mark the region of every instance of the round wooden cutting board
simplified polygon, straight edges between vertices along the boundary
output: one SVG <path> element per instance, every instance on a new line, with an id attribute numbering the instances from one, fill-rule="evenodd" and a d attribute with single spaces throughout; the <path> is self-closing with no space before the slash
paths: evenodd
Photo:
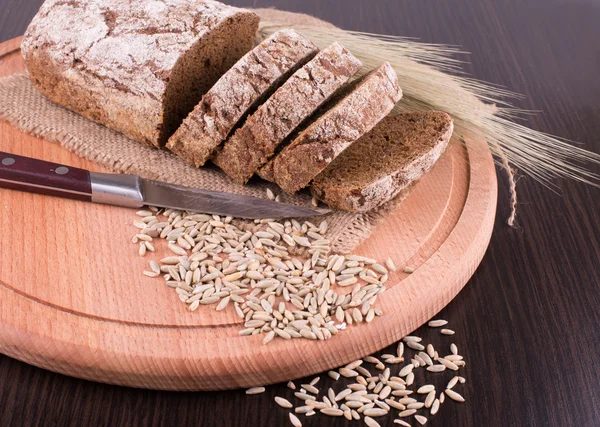
<path id="1" fill-rule="evenodd" d="M 288 340 L 277 339 L 266 345 L 261 344 L 262 336 L 242 337 L 238 335 L 241 325 L 232 307 L 220 312 L 206 306 L 192 313 L 161 280 L 143 276 L 149 257 L 138 257 L 136 245 L 132 245 L 134 212 L 127 209 L 67 200 L 0 189 L 0 302 L 0 352 L 31 364 L 57 372 L 96 381 L 146 388 L 186 390 L 205 390 L 255 386 L 288 380 L 328 370 L 382 349 L 418 327 L 437 313 L 461 290 L 481 261 L 490 239 L 496 209 L 497 185 L 493 160 L 485 142 L 470 140 L 463 144 L 453 144 L 431 172 L 418 183 L 410 195 L 355 252 L 381 261 L 390 256 L 400 269 L 389 278 L 387 291 L 376 302 L 385 314 L 371 323 L 351 326 L 328 341 Z M 57 145 L 24 134 L 4 122 L 0 122 L 0 150 L 97 171 L 99 167 L 74 155 Z M 18 48 L 19 39 L 0 44 L 0 77 L 23 71 L 24 67 Z M 411 275 L 402 272 L 407 265 L 415 269 Z"/>

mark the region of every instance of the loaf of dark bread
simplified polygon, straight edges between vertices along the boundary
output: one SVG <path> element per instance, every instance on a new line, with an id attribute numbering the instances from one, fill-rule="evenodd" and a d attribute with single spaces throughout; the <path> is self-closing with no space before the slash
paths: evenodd
<path id="1" fill-rule="evenodd" d="M 208 0 L 172 0 L 168 2 L 150 2 L 142 0 L 46 0 L 29 26 L 22 41 L 22 51 L 31 80 L 37 89 L 53 101 L 88 118 L 103 124 L 147 145 L 161 147 L 216 80 L 252 47 L 259 20 L 255 13 Z"/>

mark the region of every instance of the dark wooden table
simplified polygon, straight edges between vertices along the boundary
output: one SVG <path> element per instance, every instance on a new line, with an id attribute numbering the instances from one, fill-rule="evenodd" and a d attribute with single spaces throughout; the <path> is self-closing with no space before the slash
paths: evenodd
<path id="1" fill-rule="evenodd" d="M 583 184 L 558 181 L 560 196 L 524 176 L 519 182 L 518 230 L 505 225 L 508 195 L 504 175 L 500 173 L 498 213 L 492 241 L 483 262 L 468 285 L 439 316 L 448 319 L 457 332 L 455 341 L 467 359 L 466 383 L 462 391 L 468 403 L 446 402 L 428 426 L 600 426 L 600 190 Z M 583 147 L 600 153 L 600 3 L 596 0 L 431 0 L 421 1 L 399 0 L 236 0 L 235 5 L 279 8 L 312 14 L 347 29 L 417 37 L 426 42 L 457 44 L 472 53 L 465 68 L 477 78 L 495 83 L 527 96 L 517 106 L 544 112 L 527 120 L 530 127 L 583 143 Z M 285 384 L 269 387 L 266 394 L 248 397 L 241 391 L 206 393 L 183 393 L 148 391 L 92 383 L 54 374 L 0 355 L 0 425 L 28 426 L 157 425 L 237 426 L 288 426 L 287 412 L 273 404 L 273 396 L 287 393 Z M 0 42 L 21 35 L 43 0 L 0 0 Z M 306 425 L 334 425 L 333 418 L 318 416 L 307 419 Z M 423 327 L 416 332 L 435 344 L 441 338 Z"/>

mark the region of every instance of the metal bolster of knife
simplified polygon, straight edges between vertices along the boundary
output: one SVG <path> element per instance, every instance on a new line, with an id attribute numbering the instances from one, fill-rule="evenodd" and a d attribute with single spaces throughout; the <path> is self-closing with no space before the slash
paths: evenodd
<path id="1" fill-rule="evenodd" d="M 126 207 L 137 208 L 144 206 L 142 190 L 142 183 L 141 179 L 138 175 L 124 174 L 110 174 L 90 172 L 92 192 L 92 202 L 115 205 Z"/>

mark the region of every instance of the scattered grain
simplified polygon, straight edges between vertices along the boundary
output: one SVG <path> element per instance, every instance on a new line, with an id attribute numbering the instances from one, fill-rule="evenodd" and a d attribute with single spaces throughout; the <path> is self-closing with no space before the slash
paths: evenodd
<path id="1" fill-rule="evenodd" d="M 401 369 L 399 374 L 397 374 L 401 377 L 404 377 L 411 373 L 414 368 L 414 367 L 411 363 L 410 365 L 406 365 L 405 367 Z"/>
<path id="2" fill-rule="evenodd" d="M 425 425 L 427 422 L 427 418 L 421 415 L 415 415 L 414 417 L 421 425 Z"/>
<path id="3" fill-rule="evenodd" d="M 337 381 L 339 379 L 340 375 L 338 372 L 333 371 L 329 371 L 327 375 L 335 381 Z"/>
<path id="4" fill-rule="evenodd" d="M 380 408 L 370 408 L 363 411 L 363 415 L 371 417 L 377 417 L 384 416 L 388 414 L 388 411 L 384 409 Z"/>
<path id="5" fill-rule="evenodd" d="M 275 402 L 280 406 L 284 408 L 292 408 L 293 406 L 293 404 L 286 399 L 281 397 L 278 397 L 278 396 L 274 398 Z"/>
<path id="6" fill-rule="evenodd" d="M 460 368 L 455 363 L 451 361 L 444 358 L 438 358 L 438 362 L 439 362 L 447 368 L 452 370 L 456 371 Z"/>
<path id="7" fill-rule="evenodd" d="M 369 427 L 381 427 L 379 423 L 369 416 L 365 416 L 364 420 L 365 424 Z"/>
<path id="8" fill-rule="evenodd" d="M 257 231 L 244 231 L 237 228 L 231 217 L 188 213 L 171 209 L 150 208 L 136 213 L 142 219 L 133 224 L 140 230 L 131 241 L 139 244 L 139 253 L 143 256 L 148 251 L 154 252 L 153 238 L 168 239 L 167 248 L 175 255 L 162 258 L 160 263 L 150 260 L 150 270 L 143 273 L 149 277 L 164 275 L 166 285 L 174 289 L 191 312 L 201 305 L 216 304 L 216 310 L 225 310 L 232 304 L 238 317 L 244 319 L 244 328 L 239 332 L 241 336 L 263 334 L 262 342 L 266 344 L 276 338 L 328 339 L 350 324 L 369 322 L 383 313 L 373 305 L 378 295 L 384 291 L 389 272 L 397 269 L 390 258 L 383 263 L 358 255 L 330 255 L 331 243 L 326 237 L 327 224 L 324 220 L 318 225 L 292 220 L 279 223 L 269 219 L 254 221 L 264 225 Z M 415 380 L 414 369 L 425 365 L 430 372 L 440 372 L 446 369 L 457 370 L 466 364 L 454 343 L 450 345 L 450 355 L 440 358 L 431 345 L 424 346 L 418 336 L 406 336 L 398 344 L 396 355 L 383 355 L 381 360 L 371 356 L 365 357 L 364 362 L 370 363 L 381 373 L 373 376 L 358 360 L 327 374 L 335 381 L 341 376 L 357 379 L 336 395 L 330 387 L 322 401 L 316 401 L 318 376 L 294 395 L 306 405 L 296 408 L 297 412 L 312 415 L 318 410 L 325 415 L 357 419 L 363 414 L 365 423 L 370 427 L 379 425 L 372 417 L 385 416 L 392 409 L 400 411 L 399 417 L 408 417 L 423 407 L 428 408 L 431 415 L 436 413 L 446 394 L 454 400 L 464 402 L 464 397 L 450 389 L 465 378 L 454 376 L 437 400 L 433 385 L 420 386 L 416 393 L 427 394 L 424 403 L 408 397 L 414 390 L 408 390 Z M 293 247 L 307 250 L 312 255 L 308 261 L 294 258 L 289 251 Z M 405 357 L 413 362 L 401 368 L 397 376 L 392 376 L 386 365 L 402 363 Z M 281 407 L 291 409 L 294 404 L 279 395 L 274 401 Z M 443 327 L 449 322 L 440 319 L 427 322 L 430 327 Z M 245 391 L 249 395 L 263 393 L 265 387 L 254 387 Z M 333 286 L 354 286 L 349 294 L 335 290 Z M 290 412 L 290 420 L 294 426 L 301 426 L 300 420 Z M 404 357 L 405 346 L 420 353 Z M 271 200 L 279 199 L 269 188 L 266 196 Z M 428 419 L 416 414 L 415 419 L 423 425 Z M 441 334 L 454 335 L 451 329 L 440 329 Z M 406 266 L 403 271 L 411 273 L 415 270 Z M 290 381 L 287 387 L 296 390 L 294 383 Z M 408 425 L 405 421 L 398 419 L 394 423 Z"/>
<path id="9" fill-rule="evenodd" d="M 319 390 L 314 386 L 310 384 L 302 384 L 301 387 L 305 389 L 307 391 L 314 394 L 319 394 Z"/>
<path id="10" fill-rule="evenodd" d="M 340 410 L 342 409 L 332 408 L 324 408 L 319 411 L 323 414 L 330 416 L 335 416 L 335 417 L 344 415 L 344 411 Z"/>
<path id="11" fill-rule="evenodd" d="M 253 387 L 248 389 L 247 389 L 245 393 L 248 395 L 251 395 L 260 394 L 264 392 L 265 392 L 265 387 Z"/>
<path id="12" fill-rule="evenodd" d="M 290 412 L 289 414 L 289 418 L 291 422 L 294 427 L 302 427 L 302 424 L 300 420 L 294 414 Z"/>
<path id="13" fill-rule="evenodd" d="M 385 262 L 385 267 L 386 265 L 387 269 L 393 272 L 394 271 L 396 271 L 396 267 L 394 263 L 391 258 L 387 258 Z"/>
<path id="14" fill-rule="evenodd" d="M 434 328 L 445 326 L 447 323 L 448 325 L 448 321 L 440 319 L 438 320 L 432 320 L 428 322 L 428 326 Z"/>
<path id="15" fill-rule="evenodd" d="M 343 376 L 347 378 L 357 377 L 360 374 L 354 370 L 346 368 L 340 368 L 339 371 L 339 373 Z"/>
<path id="16" fill-rule="evenodd" d="M 421 386 L 417 391 L 417 393 L 422 394 L 427 394 L 435 390 L 435 387 L 433 385 L 429 384 L 427 385 Z"/>
<path id="17" fill-rule="evenodd" d="M 464 402 L 465 400 L 463 396 L 456 392 L 450 389 L 446 389 L 444 392 L 447 396 L 454 400 L 458 402 Z"/>
<path id="18" fill-rule="evenodd" d="M 414 350 L 421 351 L 425 349 L 425 347 L 421 344 L 417 342 L 409 341 L 406 344 L 408 347 Z"/>
<path id="19" fill-rule="evenodd" d="M 449 381 L 446 387 L 446 389 L 452 389 L 458 382 L 459 381 L 458 376 L 455 376 Z"/>

